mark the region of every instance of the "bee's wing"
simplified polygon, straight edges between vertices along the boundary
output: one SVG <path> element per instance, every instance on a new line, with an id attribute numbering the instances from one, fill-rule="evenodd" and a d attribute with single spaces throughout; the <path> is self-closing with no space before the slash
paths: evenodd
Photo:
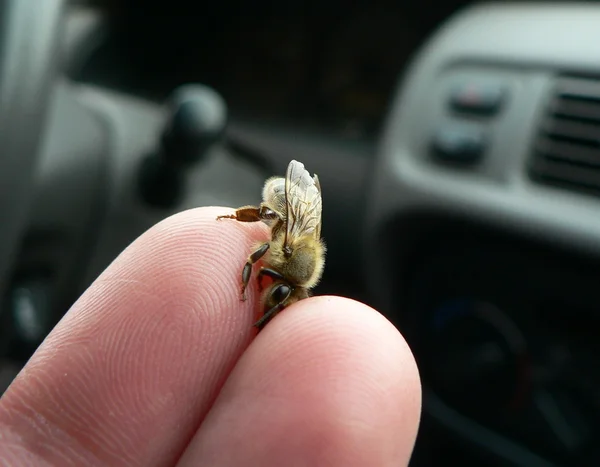
<path id="1" fill-rule="evenodd" d="M 322 203 L 320 184 L 317 176 L 312 178 L 302 163 L 292 160 L 288 167 L 285 180 L 285 190 L 287 211 L 286 222 L 287 220 L 285 245 L 288 245 L 291 240 L 300 236 L 312 233 L 318 238 L 320 237 L 321 227 Z"/>
<path id="2" fill-rule="evenodd" d="M 321 188 L 319 180 L 317 174 L 314 174 L 313 178 L 315 186 L 316 187 L 318 191 L 319 205 L 319 212 L 317 225 L 315 234 L 317 238 L 321 238 L 322 214 L 322 201 Z"/>

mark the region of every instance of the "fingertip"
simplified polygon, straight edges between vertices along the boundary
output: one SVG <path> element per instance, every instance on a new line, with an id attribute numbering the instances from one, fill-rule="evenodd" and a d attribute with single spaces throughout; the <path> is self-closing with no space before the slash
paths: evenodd
<path id="1" fill-rule="evenodd" d="M 207 418 L 183 458 L 183 465 L 221 461 L 220 465 L 284 465 L 292 459 L 299 465 L 406 465 L 412 452 L 418 428 L 421 409 L 421 390 L 419 374 L 411 351 L 397 329 L 379 313 L 362 303 L 339 297 L 326 296 L 306 299 L 291 306 L 273 319 L 257 337 L 236 366 Z"/>
<path id="2" fill-rule="evenodd" d="M 24 452 L 35 453 L 41 461 L 64 466 L 74 460 L 87 465 L 121 465 L 132 461 L 133 455 L 142 465 L 174 463 L 210 407 L 231 369 L 254 335 L 252 326 L 258 294 L 251 288 L 247 302 L 240 302 L 239 287 L 241 270 L 251 244 L 268 233 L 264 226 L 216 219 L 218 215 L 231 212 L 229 208 L 210 207 L 190 210 L 169 217 L 144 233 L 123 251 L 89 288 L 50 334 L 2 398 L 0 410 L 0 424 L 15 434 Z"/>
<path id="3" fill-rule="evenodd" d="M 255 345 L 260 346 L 262 340 L 267 340 L 269 346 L 276 345 L 284 346 L 289 353 L 299 352 L 310 344 L 310 347 L 320 346 L 329 350 L 350 347 L 348 351 L 359 348 L 369 352 L 384 351 L 382 355 L 370 357 L 371 361 L 380 361 L 392 367 L 402 367 L 405 383 L 414 386 L 420 396 L 420 377 L 414 356 L 408 344 L 398 329 L 389 320 L 376 310 L 365 304 L 349 298 L 328 295 L 330 296 L 317 296 L 298 302 L 279 313 L 257 337 Z"/>

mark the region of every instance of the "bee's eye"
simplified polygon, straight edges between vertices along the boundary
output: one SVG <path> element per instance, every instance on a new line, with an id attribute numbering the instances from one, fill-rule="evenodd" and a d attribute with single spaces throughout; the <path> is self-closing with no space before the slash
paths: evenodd
<path id="1" fill-rule="evenodd" d="M 284 284 L 279 284 L 273 291 L 271 296 L 276 303 L 280 303 L 286 300 L 289 296 L 291 292 L 291 288 L 288 285 Z"/>

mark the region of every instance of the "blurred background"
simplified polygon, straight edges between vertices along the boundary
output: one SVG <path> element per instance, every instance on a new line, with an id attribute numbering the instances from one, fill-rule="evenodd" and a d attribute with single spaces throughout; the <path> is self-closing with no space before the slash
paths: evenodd
<path id="1" fill-rule="evenodd" d="M 300 160 L 321 179 L 324 200 L 323 235 L 330 249 L 324 278 L 315 293 L 345 295 L 375 306 L 401 330 L 415 354 L 424 384 L 423 419 L 411 466 L 600 466 L 600 297 L 600 46 L 600 2 L 548 2 L 380 1 L 202 2 L 183 0 L 0 0 L 0 317 L 0 394 L 74 301 L 130 242 L 161 219 L 192 206 L 257 204 L 265 178 L 283 173 L 290 159 Z"/>
<path id="2" fill-rule="evenodd" d="M 336 1 L 274 2 L 260 1 L 254 2 L 198 3 L 181 0 L 171 2 L 131 0 L 121 1 L 98 0 L 78 3 L 102 6 L 110 17 L 111 30 L 103 43 L 74 74 L 78 79 L 161 102 L 180 84 L 190 82 L 203 83 L 219 91 L 226 101 L 232 120 L 249 121 L 267 126 L 288 127 L 343 140 L 375 140 L 398 78 L 411 56 L 434 29 L 453 12 L 467 2 L 426 2 L 360 1 L 351 3 Z"/>

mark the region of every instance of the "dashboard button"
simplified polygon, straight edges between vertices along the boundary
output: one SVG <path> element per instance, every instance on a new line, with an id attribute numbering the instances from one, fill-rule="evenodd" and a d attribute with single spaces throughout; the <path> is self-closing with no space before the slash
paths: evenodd
<path id="1" fill-rule="evenodd" d="M 464 113 L 489 116 L 496 114 L 500 109 L 505 96 L 505 89 L 502 85 L 496 84 L 470 82 L 461 85 L 454 89 L 450 97 L 450 106 L 452 110 Z"/>
<path id="2" fill-rule="evenodd" d="M 456 124 L 440 127 L 434 136 L 432 147 L 433 157 L 439 161 L 464 164 L 473 164 L 480 160 L 484 153 L 486 148 L 486 135 L 482 128 L 470 125 Z"/>

